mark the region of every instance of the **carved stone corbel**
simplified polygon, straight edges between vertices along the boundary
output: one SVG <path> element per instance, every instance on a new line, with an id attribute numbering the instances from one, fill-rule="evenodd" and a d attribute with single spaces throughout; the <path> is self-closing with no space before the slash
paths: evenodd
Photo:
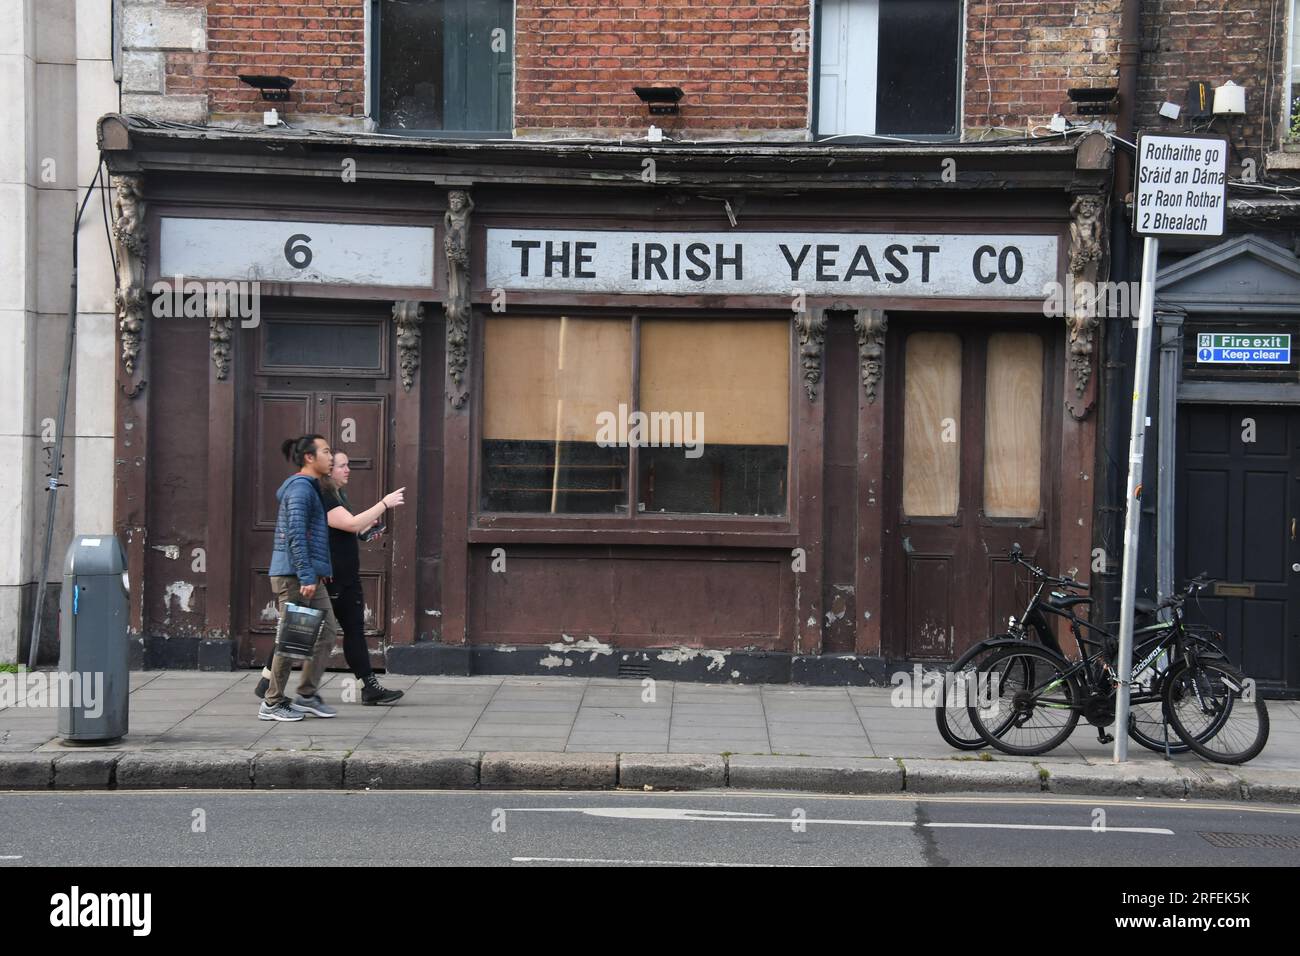
<path id="1" fill-rule="evenodd" d="M 212 316 L 210 320 L 211 359 L 216 369 L 216 376 L 218 381 L 225 381 L 229 373 L 231 353 L 232 327 L 232 319 L 228 317 Z"/>
<path id="2" fill-rule="evenodd" d="M 403 300 L 395 303 L 392 312 L 396 328 L 396 337 L 402 383 L 404 390 L 409 392 L 414 382 L 414 377 L 420 366 L 420 353 L 424 315 L 424 309 L 422 303 L 412 300 Z"/>
<path id="3" fill-rule="evenodd" d="M 468 391 L 464 378 L 468 363 L 469 323 L 470 312 L 469 241 L 469 219 L 475 205 L 466 190 L 455 189 L 448 192 L 448 209 L 444 218 L 445 227 L 444 244 L 448 278 L 445 308 L 448 387 L 447 396 L 453 407 L 462 408 L 466 402 Z"/>
<path id="4" fill-rule="evenodd" d="M 136 174 L 115 177 L 114 217 L 112 231 L 118 264 L 118 286 L 115 292 L 116 315 L 121 345 L 121 357 L 128 376 L 134 376 L 142 346 L 142 338 L 147 311 L 144 284 L 147 243 L 142 178 Z"/>
<path id="5" fill-rule="evenodd" d="M 810 312 L 806 311 L 794 314 L 794 322 L 798 331 L 800 363 L 806 391 L 811 402 L 816 400 L 816 388 L 821 378 L 824 335 L 827 324 L 824 310 L 816 309 Z"/>
<path id="6" fill-rule="evenodd" d="M 1069 270 L 1072 294 L 1067 299 L 1068 356 L 1075 379 L 1076 395 L 1082 399 L 1087 391 L 1092 371 L 1093 338 L 1100 321 L 1096 311 L 1096 303 L 1104 298 L 1096 294 L 1096 287 L 1105 255 L 1105 224 L 1106 204 L 1101 194 L 1082 194 L 1077 196 L 1071 206 Z"/>
<path id="7" fill-rule="evenodd" d="M 883 310 L 873 309 L 860 309 L 855 312 L 854 326 L 858 336 L 862 380 L 868 403 L 875 403 L 877 396 L 877 391 L 883 368 L 885 334 L 887 330 L 887 321 Z"/>

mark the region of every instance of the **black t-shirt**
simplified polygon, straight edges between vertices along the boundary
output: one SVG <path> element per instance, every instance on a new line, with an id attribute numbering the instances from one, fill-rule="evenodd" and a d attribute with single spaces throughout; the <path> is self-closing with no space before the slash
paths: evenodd
<path id="1" fill-rule="evenodd" d="M 359 542 L 355 533 L 330 527 L 329 531 L 331 558 L 335 579 L 341 581 L 356 580 L 359 576 Z M 337 507 L 343 507 L 351 513 L 351 509 L 344 490 L 338 489 L 333 491 L 322 489 L 322 498 L 327 514 Z"/>

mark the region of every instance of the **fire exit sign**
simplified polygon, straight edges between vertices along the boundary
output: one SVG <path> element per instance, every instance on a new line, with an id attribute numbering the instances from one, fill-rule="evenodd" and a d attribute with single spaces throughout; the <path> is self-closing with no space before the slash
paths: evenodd
<path id="1" fill-rule="evenodd" d="M 1290 334 L 1206 333 L 1198 333 L 1197 362 L 1201 364 L 1248 364 L 1289 365 L 1291 361 L 1290 348 Z"/>

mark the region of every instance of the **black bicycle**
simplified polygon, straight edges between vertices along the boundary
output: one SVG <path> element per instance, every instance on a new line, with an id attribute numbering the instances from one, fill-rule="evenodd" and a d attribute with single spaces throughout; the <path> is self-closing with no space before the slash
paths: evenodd
<path id="1" fill-rule="evenodd" d="M 1142 745 L 1161 752 L 1180 752 L 1164 730 L 1166 723 L 1186 747 L 1206 759 L 1223 763 L 1242 763 L 1258 755 L 1268 740 L 1269 722 L 1265 704 L 1254 692 L 1254 683 L 1242 676 L 1213 642 L 1186 629 L 1183 613 L 1185 601 L 1210 583 L 1200 575 L 1183 590 L 1154 606 L 1153 611 L 1169 611 L 1169 619 L 1134 630 L 1135 659 L 1128 674 L 1131 709 L 1128 733 Z M 1005 646 L 987 659 L 984 666 L 998 683 L 996 699 L 985 706 L 967 706 L 969 722 L 987 743 L 1008 754 L 1025 756 L 1046 753 L 1068 739 L 1082 715 L 1097 728 L 1100 742 L 1114 740 L 1104 729 L 1115 721 L 1118 640 L 1112 632 L 1077 617 L 1073 608 L 1090 599 L 1056 593 L 1041 608 L 1068 620 L 1082 659 L 1073 663 L 1058 652 L 1036 645 Z"/>
<path id="2" fill-rule="evenodd" d="M 952 664 L 945 675 L 943 700 L 936 709 L 936 725 L 943 740 L 959 750 L 977 750 L 990 745 L 969 720 L 969 707 L 983 695 L 985 705 L 991 688 L 1003 686 L 1024 686 L 1030 678 L 1027 661 L 1000 653 L 1008 647 L 1018 647 L 1035 641 L 1063 658 L 1059 644 L 1046 616 L 1050 614 L 1072 619 L 1073 608 L 1091 604 L 1092 599 L 1079 594 L 1089 586 L 1068 576 L 1054 576 L 1026 560 L 1018 544 L 1008 553 L 1012 563 L 1024 568 L 1037 585 L 1021 617 L 1009 619 L 1008 631 L 975 644 Z M 1191 749 L 1179 739 L 1171 740 L 1157 696 L 1157 704 L 1136 699 L 1131 708 L 1130 737 L 1144 747 L 1165 754 L 1183 753 Z M 1141 681 L 1152 689 L 1168 670 L 1169 656 L 1155 650 L 1164 632 L 1164 625 L 1135 628 L 1136 657 L 1146 665 L 1136 671 Z M 1186 640 L 1204 646 L 1207 653 L 1218 650 L 1212 639 L 1189 631 Z M 1154 602 L 1140 600 L 1136 609 L 1139 620 L 1155 613 Z M 999 736 L 1013 719 L 1010 711 L 1003 715 L 1004 724 L 992 731 Z M 988 666 L 999 655 L 996 671 Z"/>

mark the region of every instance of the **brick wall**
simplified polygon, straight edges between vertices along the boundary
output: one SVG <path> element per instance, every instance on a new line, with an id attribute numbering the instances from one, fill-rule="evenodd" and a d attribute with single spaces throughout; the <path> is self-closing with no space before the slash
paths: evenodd
<path id="1" fill-rule="evenodd" d="M 1086 2 L 1051 0 L 968 0 L 965 54 L 965 127 L 969 130 L 1000 126 L 1022 129 L 1028 124 L 1044 124 L 1058 111 L 1077 121 L 1085 119 L 1071 114 L 1066 90 L 1073 87 L 1116 86 L 1118 81 L 1121 0 L 1093 0 Z"/>
<path id="2" fill-rule="evenodd" d="M 1218 118 L 1208 130 L 1199 122 L 1195 130 L 1228 135 L 1241 153 L 1230 160 L 1234 167 L 1247 155 L 1260 163 L 1261 145 L 1264 152 L 1275 147 L 1283 131 L 1282 114 L 1287 58 L 1286 18 L 1290 0 L 1163 0 L 1143 5 L 1142 30 L 1143 48 L 1136 122 L 1139 129 L 1193 130 L 1183 117 L 1174 122 L 1157 116 L 1161 103 L 1168 100 L 1185 107 L 1189 82 L 1202 79 L 1215 88 L 1230 80 L 1246 88 L 1246 117 L 1237 119 Z"/>
<path id="3" fill-rule="evenodd" d="M 608 0 L 516 0 L 516 127 L 522 135 L 594 130 L 600 135 L 643 134 L 652 120 L 631 89 L 636 85 L 676 85 L 684 89 L 680 115 L 653 119 L 671 137 L 716 136 L 725 132 L 743 136 L 776 130 L 801 139 L 808 125 L 809 7 L 807 0 L 667 0 L 613 3 Z"/>

